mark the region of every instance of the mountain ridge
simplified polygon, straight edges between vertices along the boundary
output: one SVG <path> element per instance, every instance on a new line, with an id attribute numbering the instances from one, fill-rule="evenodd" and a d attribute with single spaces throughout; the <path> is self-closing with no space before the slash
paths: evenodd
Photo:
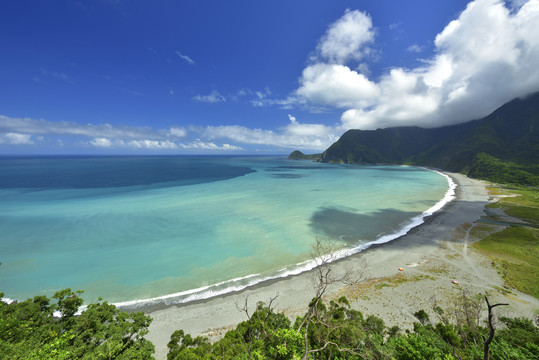
<path id="1" fill-rule="evenodd" d="M 523 99 L 517 98 L 503 105 L 484 118 L 459 124 L 435 128 L 423 128 L 414 126 L 389 128 L 373 130 L 349 130 L 320 155 L 320 162 L 330 163 L 389 164 L 404 164 L 437 168 L 442 170 L 462 173 L 469 176 L 499 182 L 532 185 L 539 185 L 539 91 Z"/>

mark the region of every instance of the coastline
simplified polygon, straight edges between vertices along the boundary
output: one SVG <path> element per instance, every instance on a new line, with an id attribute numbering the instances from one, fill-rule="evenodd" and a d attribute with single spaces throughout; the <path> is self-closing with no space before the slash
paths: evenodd
<path id="1" fill-rule="evenodd" d="M 503 282 L 487 260 L 468 248 L 468 243 L 472 242 L 470 231 L 484 214 L 484 206 L 490 201 L 484 181 L 470 179 L 460 174 L 445 173 L 457 184 L 456 198 L 434 214 L 425 218 L 423 223 L 397 239 L 383 244 L 376 244 L 358 253 L 332 263 L 335 274 L 351 268 L 361 269 L 365 280 L 356 286 L 333 285 L 325 296 L 326 300 L 345 295 L 350 300 L 352 307 L 367 314 L 381 317 L 388 326 L 398 325 L 402 329 L 410 328 L 415 320 L 412 313 L 422 309 L 428 312 L 434 299 L 443 307 L 444 301 L 453 298 L 466 288 L 471 294 L 482 293 L 487 290 L 493 291 L 492 297 L 503 296 L 503 301 L 512 303 L 503 312 L 514 316 L 531 316 L 539 307 L 538 300 L 521 294 L 514 294 L 510 298 L 495 290 L 503 287 Z M 201 335 L 209 337 L 212 341 L 219 339 L 229 330 L 246 319 L 246 314 L 238 310 L 247 300 L 250 313 L 254 311 L 257 301 L 268 302 L 277 295 L 274 311 L 281 312 L 292 318 L 303 314 L 314 293 L 311 284 L 312 271 L 308 271 L 297 275 L 266 281 L 239 291 L 178 305 L 159 305 L 143 307 L 143 311 L 154 318 L 146 338 L 155 344 L 157 360 L 166 358 L 166 345 L 175 330 L 182 329 L 193 336 Z M 454 279 L 458 280 L 459 286 L 452 283 Z M 405 268 L 403 272 L 398 271 L 399 267 Z"/>
<path id="2" fill-rule="evenodd" d="M 272 272 L 253 274 L 201 287 L 151 298 L 119 302 L 113 304 L 127 311 L 143 310 L 147 312 L 176 305 L 199 303 L 208 299 L 225 296 L 259 286 L 265 286 L 276 281 L 311 271 L 318 266 L 318 259 L 308 259 L 294 265 L 285 267 L 279 270 Z M 396 240 L 409 233 L 424 223 L 441 209 L 451 203 L 456 196 L 457 185 L 450 176 L 437 170 L 424 168 L 426 170 L 437 173 L 446 178 L 449 187 L 442 199 L 418 215 L 403 222 L 398 230 L 383 235 L 372 241 L 352 247 L 336 250 L 331 256 L 331 263 L 340 261 L 370 248 Z"/>

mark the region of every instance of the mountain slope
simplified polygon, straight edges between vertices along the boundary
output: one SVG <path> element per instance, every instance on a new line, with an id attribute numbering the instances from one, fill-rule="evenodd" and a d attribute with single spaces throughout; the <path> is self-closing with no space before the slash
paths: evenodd
<path id="1" fill-rule="evenodd" d="M 496 177 L 498 181 L 537 184 L 539 177 L 539 92 L 524 99 L 516 99 L 504 105 L 485 118 L 462 124 L 431 129 L 415 127 L 398 127 L 368 131 L 360 130 L 349 130 L 335 143 L 328 148 L 321 156 L 321 162 L 412 164 L 439 168 L 445 170 L 459 172 L 478 177 Z M 516 175 L 518 181 L 512 181 Z"/>

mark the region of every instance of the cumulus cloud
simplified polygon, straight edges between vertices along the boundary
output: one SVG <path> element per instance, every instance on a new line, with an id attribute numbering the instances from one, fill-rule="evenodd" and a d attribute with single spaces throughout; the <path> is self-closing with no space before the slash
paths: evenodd
<path id="1" fill-rule="evenodd" d="M 340 108 L 344 108 L 358 106 L 368 106 L 379 94 L 379 88 L 374 82 L 370 81 L 363 75 L 343 65 L 329 64 L 316 64 L 307 67 L 303 72 L 300 82 L 300 87 L 295 93 L 303 101 L 325 106 L 332 106 Z"/>
<path id="2" fill-rule="evenodd" d="M 371 50 L 367 45 L 373 41 L 374 35 L 371 18 L 365 13 L 355 10 L 346 10 L 343 16 L 329 27 L 327 31 L 317 46 L 317 50 L 320 58 L 331 63 L 343 64 L 350 60 L 360 60 L 364 55 L 368 54 Z"/>
<path id="3" fill-rule="evenodd" d="M 423 61 L 423 65 L 410 69 L 396 67 L 384 74 L 375 82 L 349 68 L 343 61 L 358 58 L 351 55 L 327 57 L 342 64 L 318 63 L 307 67 L 303 72 L 297 94 L 300 102 L 346 109 L 340 118 L 344 128 L 372 129 L 392 126 L 413 125 L 432 127 L 458 123 L 485 116 L 500 106 L 516 97 L 522 97 L 539 89 L 539 71 L 537 67 L 539 52 L 539 0 L 531 0 L 510 10 L 502 0 L 477 0 L 469 3 L 465 10 L 445 27 L 434 39 L 435 55 Z M 350 21 L 349 11 L 339 21 Z"/>
<path id="4" fill-rule="evenodd" d="M 299 83 L 299 87 L 291 97 L 295 102 L 312 105 L 318 110 L 319 106 L 345 108 L 369 106 L 379 94 L 378 86 L 367 78 L 362 72 L 368 73 L 368 66 L 364 63 L 356 63 L 373 52 L 368 45 L 374 40 L 374 30 L 370 16 L 357 10 L 346 10 L 344 15 L 330 26 L 317 46 L 315 54 L 311 59 L 311 63 L 303 70 Z M 351 61 L 356 61 L 355 71 L 346 64 Z"/>
<path id="5" fill-rule="evenodd" d="M 226 98 L 217 91 L 213 90 L 209 95 L 197 95 L 192 98 L 193 100 L 201 102 L 213 103 L 224 102 L 226 101 Z"/>

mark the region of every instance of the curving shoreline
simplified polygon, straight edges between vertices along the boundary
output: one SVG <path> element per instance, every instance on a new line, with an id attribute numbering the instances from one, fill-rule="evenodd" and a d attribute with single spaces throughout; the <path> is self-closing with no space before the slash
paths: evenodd
<path id="1" fill-rule="evenodd" d="M 309 259 L 302 262 L 271 273 L 263 274 L 251 274 L 243 277 L 180 292 L 147 299 L 140 299 L 115 303 L 113 304 L 128 311 L 155 309 L 160 309 L 175 305 L 190 304 L 197 302 L 202 302 L 212 298 L 240 292 L 256 286 L 265 286 L 271 282 L 298 275 L 313 270 L 317 265 L 317 260 Z M 431 217 L 454 200 L 456 196 L 455 191 L 457 185 L 450 176 L 436 170 L 428 169 L 446 178 L 448 183 L 448 189 L 442 198 L 430 208 L 405 222 L 397 231 L 384 235 L 375 240 L 349 248 L 338 250 L 332 255 L 332 262 L 340 261 L 375 246 L 396 240 L 407 234 L 414 229 L 422 225 Z"/>
<path id="2" fill-rule="evenodd" d="M 341 295 L 347 295 L 353 307 L 369 314 L 380 316 L 389 325 L 397 325 L 403 328 L 410 327 L 414 320 L 413 312 L 428 308 L 428 299 L 443 293 L 451 294 L 461 288 L 469 287 L 475 293 L 504 285 L 495 270 L 479 256 L 470 251 L 461 257 L 452 256 L 448 262 L 448 254 L 460 249 L 465 239 L 465 250 L 470 237 L 459 239 L 454 237 L 463 224 L 473 224 L 484 215 L 484 207 L 490 200 L 483 181 L 475 180 L 460 174 L 445 173 L 457 184 L 456 199 L 431 216 L 424 219 L 424 223 L 412 229 L 405 235 L 393 241 L 372 246 L 366 250 L 336 262 L 332 265 L 335 273 L 342 272 L 351 267 L 361 268 L 365 266 L 365 284 L 397 276 L 411 277 L 424 276 L 422 281 L 407 281 L 397 286 L 386 286 L 380 289 L 371 287 L 353 288 L 340 285 L 333 286 L 328 293 L 328 299 Z M 240 291 L 190 303 L 170 306 L 162 305 L 146 307 L 142 309 L 154 319 L 147 338 L 155 344 L 157 360 L 166 358 L 167 344 L 173 331 L 181 329 L 194 336 L 204 335 L 215 341 L 239 322 L 246 320 L 245 314 L 237 310 L 237 304 L 243 306 L 247 297 L 251 312 L 259 301 L 267 302 L 277 295 L 275 310 L 291 317 L 302 315 L 314 293 L 311 286 L 311 272 L 305 272 L 298 275 L 268 281 Z M 506 311 L 517 311 L 522 317 L 539 308 L 539 302 L 519 294 L 518 306 L 510 306 Z M 442 275 L 429 273 L 429 269 L 442 266 L 449 269 Z M 450 283 L 452 278 L 458 278 L 462 286 L 456 287 Z M 454 248 L 442 248 L 442 242 L 451 244 Z M 531 306 L 523 306 L 521 301 L 527 301 Z M 399 273 L 398 267 L 404 267 L 404 273 Z"/>
<path id="3" fill-rule="evenodd" d="M 209 335 L 216 339 L 238 323 L 245 320 L 245 314 L 237 310 L 236 304 L 243 304 L 247 296 L 252 311 L 256 303 L 260 301 L 267 302 L 278 294 L 276 311 L 284 311 L 290 317 L 302 315 L 313 295 L 310 283 L 310 272 L 304 272 L 299 274 L 280 279 L 273 279 L 239 291 L 182 304 L 173 305 L 159 304 L 146 306 L 141 309 L 153 317 L 153 321 L 147 338 L 153 342 L 156 347 L 156 358 L 164 358 L 166 353 L 166 345 L 173 331 L 181 329 L 194 336 L 201 334 Z M 373 258 L 367 262 L 369 270 L 367 278 L 386 276 L 394 272 L 395 266 L 391 267 L 391 272 L 384 271 L 383 258 L 396 256 L 391 249 L 401 247 L 396 245 L 405 241 L 411 246 L 407 238 L 416 234 L 436 220 L 441 216 L 445 215 L 461 197 L 461 181 L 457 178 L 450 176 L 457 185 L 455 193 L 457 199 L 445 205 L 445 208 L 426 218 L 422 224 L 413 228 L 406 234 L 392 241 L 379 244 L 374 244 L 368 249 L 340 260 L 334 263 L 335 271 L 343 271 L 351 264 L 366 260 L 370 257 L 377 258 L 376 265 Z M 381 258 L 378 253 L 381 249 L 386 254 Z M 416 257 L 408 255 L 411 259 Z M 331 291 L 340 290 L 336 288 Z"/>
<path id="4" fill-rule="evenodd" d="M 455 199 L 433 215 L 426 218 L 424 223 L 410 230 L 406 235 L 389 242 L 372 246 L 366 250 L 333 263 L 333 271 L 337 273 L 345 271 L 350 267 L 365 268 L 365 281 L 355 287 L 339 285 L 333 286 L 327 294 L 327 299 L 343 295 L 347 296 L 353 307 L 367 314 L 381 317 L 388 326 L 398 325 L 402 329 L 411 328 L 415 320 L 413 313 L 421 309 L 428 311 L 433 298 L 446 307 L 464 288 L 472 294 L 488 292 L 491 297 L 511 304 L 502 311 L 504 315 L 532 317 L 539 308 L 539 301 L 533 297 L 513 291 L 509 297 L 496 290 L 503 286 L 503 281 L 488 260 L 467 247 L 472 241 L 470 231 L 484 214 L 484 207 L 490 202 L 485 182 L 469 178 L 460 174 L 446 173 L 457 185 Z M 306 272 L 282 279 L 274 279 L 237 292 L 180 305 L 147 307 L 142 309 L 154 319 L 147 337 L 156 346 L 156 359 L 165 359 L 167 351 L 166 345 L 175 330 L 182 329 L 193 336 L 202 335 L 216 341 L 229 330 L 246 319 L 245 314 L 237 309 L 237 305 L 243 306 L 247 298 L 251 312 L 259 301 L 267 302 L 278 294 L 274 309 L 293 318 L 303 314 L 314 293 L 311 284 L 311 272 Z M 460 285 L 454 286 L 451 279 L 458 279 Z M 381 281 L 389 286 L 376 287 Z M 399 272 L 398 267 L 403 267 L 405 272 Z M 392 279 L 402 280 L 393 283 Z"/>

